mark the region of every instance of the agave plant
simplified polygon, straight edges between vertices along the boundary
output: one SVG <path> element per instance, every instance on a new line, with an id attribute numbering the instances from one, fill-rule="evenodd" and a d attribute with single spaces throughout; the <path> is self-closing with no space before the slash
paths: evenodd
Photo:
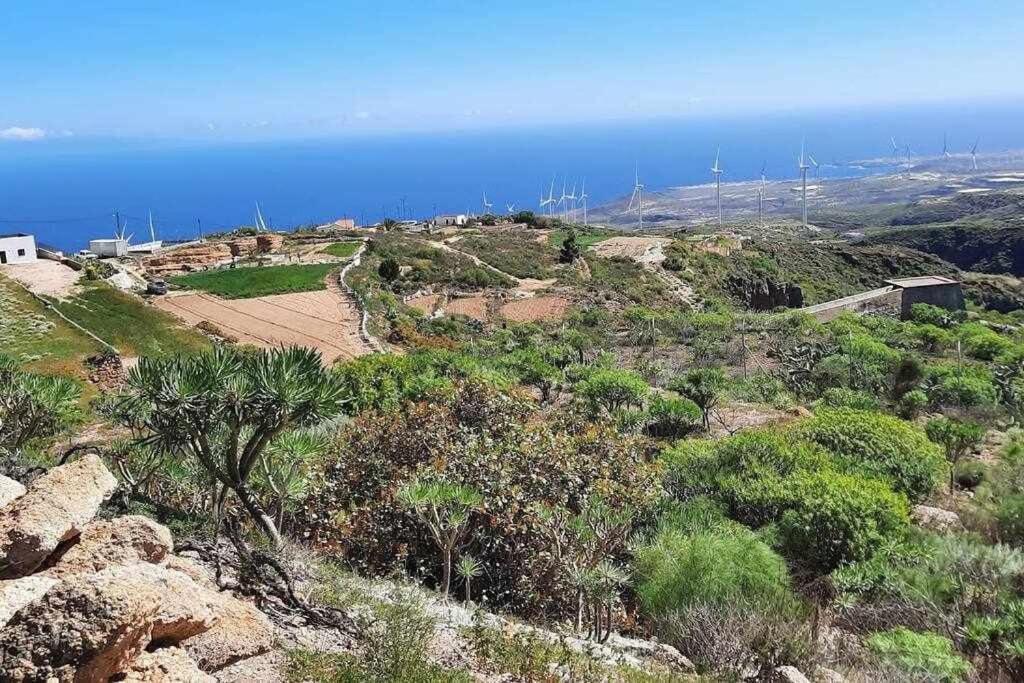
<path id="1" fill-rule="evenodd" d="M 472 512 L 482 505 L 483 499 L 480 493 L 471 488 L 417 476 L 398 492 L 398 500 L 412 509 L 420 521 L 427 526 L 441 554 L 442 570 L 441 591 L 446 600 L 450 591 L 452 560 L 455 549 L 466 533 Z"/>

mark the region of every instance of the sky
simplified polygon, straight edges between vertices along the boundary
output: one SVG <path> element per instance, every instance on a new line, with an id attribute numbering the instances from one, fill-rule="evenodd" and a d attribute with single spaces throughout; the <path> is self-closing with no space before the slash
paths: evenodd
<path id="1" fill-rule="evenodd" d="M 1015 100 L 1023 97 L 1024 5 L 1020 0 L 865 0 L 835 3 L 782 0 L 749 2 L 605 2 L 464 2 L 389 0 L 384 2 L 248 0 L 244 3 L 173 0 L 3 2 L 0 19 L 0 144 L 18 145 L 87 138 L 206 140 L 276 140 L 403 132 L 445 131 L 670 117 L 710 117 L 835 108 L 877 107 L 934 102 Z"/>

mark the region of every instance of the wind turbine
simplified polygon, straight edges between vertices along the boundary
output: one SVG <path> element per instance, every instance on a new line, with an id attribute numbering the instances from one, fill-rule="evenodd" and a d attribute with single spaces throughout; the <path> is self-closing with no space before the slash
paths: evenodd
<path id="1" fill-rule="evenodd" d="M 551 183 L 549 187 L 549 191 L 548 195 L 546 199 L 542 197 L 541 204 L 541 208 L 548 207 L 548 215 L 551 216 L 553 212 L 552 206 L 556 203 L 556 201 L 553 196 L 553 189 L 555 180 L 553 176 Z"/>
<path id="2" fill-rule="evenodd" d="M 484 214 L 490 213 L 490 209 L 493 207 L 493 203 L 489 203 L 486 194 L 486 190 L 483 193 L 483 202 Z"/>
<path id="3" fill-rule="evenodd" d="M 945 159 L 950 159 L 951 155 L 948 149 L 947 139 L 947 135 L 948 134 L 944 133 L 943 138 L 943 149 L 942 154 Z"/>
<path id="4" fill-rule="evenodd" d="M 571 212 L 571 216 L 570 220 L 575 224 L 576 218 L 576 203 L 577 199 L 576 192 L 576 181 L 574 181 L 571 194 L 566 197 L 572 202 Z"/>
<path id="5" fill-rule="evenodd" d="M 716 156 L 714 164 L 710 169 L 715 178 L 716 186 L 716 194 L 718 217 L 718 223 L 720 228 L 722 227 L 723 219 L 721 198 L 720 189 L 720 177 L 723 171 L 719 166 L 720 150 L 720 146 L 716 152 Z"/>
<path id="6" fill-rule="evenodd" d="M 802 221 L 803 227 L 807 228 L 807 198 L 806 194 L 807 186 L 807 171 L 809 167 L 806 162 L 804 149 L 805 145 L 802 139 L 800 155 L 798 161 L 798 167 L 801 175 L 802 187 Z"/>
<path id="7" fill-rule="evenodd" d="M 761 168 L 760 175 L 761 183 L 757 190 L 758 198 L 758 224 L 762 229 L 764 224 L 763 219 L 763 206 L 765 197 L 766 175 L 766 163 L 763 163 Z"/>
<path id="8" fill-rule="evenodd" d="M 264 232 L 268 231 L 267 227 L 261 212 L 258 202 L 256 202 L 256 213 L 255 217 L 256 221 L 256 230 Z"/>
<path id="9" fill-rule="evenodd" d="M 515 209 L 515 204 L 513 203 L 511 204 L 506 204 L 506 209 L 509 214 L 510 214 L 514 213 Z"/>
<path id="10" fill-rule="evenodd" d="M 155 243 L 156 241 L 155 234 L 155 230 L 153 222 L 152 212 L 149 210 L 148 217 L 148 221 L 150 234 L 151 238 L 151 242 Z"/>
<path id="11" fill-rule="evenodd" d="M 811 154 L 808 154 L 808 158 L 810 162 L 814 169 L 814 178 L 815 186 L 818 187 L 819 175 L 819 164 Z"/>
<path id="12" fill-rule="evenodd" d="M 972 147 L 970 152 L 972 160 L 973 170 L 977 171 L 978 167 L 976 158 L 976 154 L 978 146 L 980 139 L 976 139 L 976 141 Z"/>
<path id="13" fill-rule="evenodd" d="M 895 140 L 895 136 L 891 136 L 890 141 L 892 149 L 893 157 L 897 161 L 899 157 L 899 148 Z"/>
<path id="14" fill-rule="evenodd" d="M 563 187 L 561 195 L 556 204 L 562 206 L 562 216 L 563 220 L 567 220 L 567 201 L 569 197 L 566 192 L 566 182 L 563 178 Z"/>
<path id="15" fill-rule="evenodd" d="M 634 203 L 636 203 L 639 219 L 639 230 L 642 231 L 643 227 L 643 195 L 644 185 L 639 182 L 638 167 L 635 167 L 635 183 L 633 193 L 629 205 L 627 209 L 627 213 L 633 209 Z"/>
<path id="16" fill-rule="evenodd" d="M 587 227 L 588 225 L 587 206 L 587 202 L 588 196 L 585 191 L 585 177 L 582 182 L 581 193 L 579 199 L 582 205 L 583 213 L 583 218 L 584 226 Z"/>

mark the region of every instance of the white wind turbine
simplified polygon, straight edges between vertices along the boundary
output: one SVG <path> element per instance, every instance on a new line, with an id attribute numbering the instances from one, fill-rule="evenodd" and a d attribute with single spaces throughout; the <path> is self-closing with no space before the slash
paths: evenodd
<path id="1" fill-rule="evenodd" d="M 256 212 L 255 216 L 256 226 L 257 231 L 267 232 L 268 230 L 267 226 L 262 215 L 260 207 L 258 202 L 256 202 Z"/>
<path id="2" fill-rule="evenodd" d="M 493 203 L 489 203 L 486 194 L 486 190 L 483 193 L 483 202 L 484 214 L 490 213 L 490 209 L 493 207 Z"/>
<path id="3" fill-rule="evenodd" d="M 560 197 L 557 201 L 557 205 L 560 205 L 562 208 L 562 219 L 567 221 L 567 205 L 568 195 L 566 191 L 566 182 L 563 178 L 563 187 L 562 192 Z"/>
<path id="4" fill-rule="evenodd" d="M 643 231 L 643 195 L 644 185 L 639 182 L 638 167 L 635 167 L 635 183 L 633 193 L 626 212 L 631 212 L 635 204 L 638 210 L 639 224 L 639 230 Z"/>
<path id="5" fill-rule="evenodd" d="M 716 152 L 716 156 L 714 164 L 710 169 L 715 178 L 716 186 L 716 196 L 719 228 L 721 228 L 723 223 L 723 218 L 720 188 L 720 177 L 723 171 L 723 169 L 719 167 L 720 151 L 720 146 Z"/>
<path id="6" fill-rule="evenodd" d="M 553 189 L 555 180 L 553 176 L 549 189 L 547 199 L 542 196 L 540 205 L 542 209 L 547 207 L 549 216 L 551 216 L 553 212 L 553 206 L 556 202 L 553 196 Z"/>
<path id="7" fill-rule="evenodd" d="M 805 228 L 807 227 L 807 197 L 806 193 L 807 187 L 807 171 L 809 167 L 805 161 L 804 142 L 802 139 L 800 155 L 798 161 L 798 167 L 801 175 L 802 187 L 802 223 Z"/>
<path id="8" fill-rule="evenodd" d="M 574 182 L 571 193 L 567 197 L 568 200 L 572 202 L 571 207 L 571 214 L 570 218 L 571 222 L 575 223 L 576 219 L 577 204 L 576 187 L 576 180 Z"/>
<path id="9" fill-rule="evenodd" d="M 581 193 L 579 200 L 582 205 L 584 226 L 587 227 L 588 225 L 587 206 L 587 202 L 588 196 L 585 191 L 585 178 L 582 182 Z"/>
<path id="10" fill-rule="evenodd" d="M 898 160 L 899 156 L 899 148 L 895 140 L 895 136 L 891 136 L 890 141 L 892 149 L 894 159 Z"/>
<path id="11" fill-rule="evenodd" d="M 808 153 L 808 159 L 813 167 L 814 169 L 814 180 L 816 188 L 819 184 L 819 171 L 820 165 L 812 155 Z"/>
<path id="12" fill-rule="evenodd" d="M 948 148 L 947 135 L 948 134 L 944 133 L 943 138 L 943 149 L 942 154 L 945 159 L 950 159 L 951 155 Z"/>
<path id="13" fill-rule="evenodd" d="M 976 141 L 972 147 L 970 153 L 972 161 L 973 170 L 977 171 L 978 169 L 977 161 L 976 156 L 978 145 L 981 139 L 976 139 Z"/>
<path id="14" fill-rule="evenodd" d="M 506 209 L 509 214 L 511 214 L 515 212 L 515 205 L 516 204 L 512 203 L 510 204 L 506 204 Z M 543 202 L 543 197 L 542 200 Z"/>

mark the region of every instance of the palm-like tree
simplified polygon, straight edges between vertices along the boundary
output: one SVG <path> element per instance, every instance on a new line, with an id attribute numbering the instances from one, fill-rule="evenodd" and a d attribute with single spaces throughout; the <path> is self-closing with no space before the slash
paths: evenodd
<path id="1" fill-rule="evenodd" d="M 0 354 L 0 447 L 16 451 L 33 439 L 55 435 L 81 417 L 79 402 L 81 395 L 81 386 L 66 378 L 36 375 L 22 371 L 16 360 Z"/>
<path id="2" fill-rule="evenodd" d="M 467 554 L 460 557 L 456 567 L 457 572 L 464 581 L 465 591 L 465 600 L 467 604 L 471 603 L 471 580 L 480 576 L 482 572 L 482 564 L 472 556 Z"/>
<path id="3" fill-rule="evenodd" d="M 346 400 L 346 390 L 338 378 L 324 369 L 319 354 L 309 349 L 294 347 L 246 353 L 224 347 L 203 354 L 162 359 L 143 358 L 128 376 L 126 389 L 120 399 L 122 415 L 131 415 L 134 424 L 144 426 L 144 442 L 163 451 L 198 461 L 226 491 L 233 492 L 251 517 L 278 547 L 282 539 L 273 518 L 267 513 L 251 485 L 251 475 L 277 437 L 292 430 L 313 426 L 338 414 Z"/>

